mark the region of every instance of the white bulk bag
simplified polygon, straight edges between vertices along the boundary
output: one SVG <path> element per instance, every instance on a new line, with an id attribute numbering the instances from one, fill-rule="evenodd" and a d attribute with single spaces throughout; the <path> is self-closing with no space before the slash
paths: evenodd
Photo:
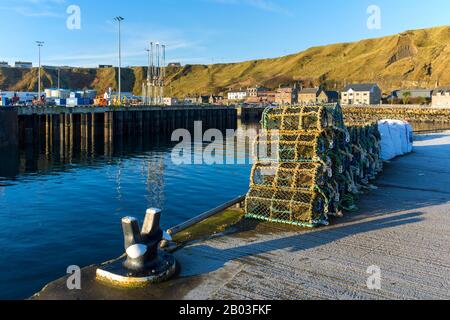
<path id="1" fill-rule="evenodd" d="M 382 160 L 386 161 L 391 160 L 396 157 L 402 155 L 412 152 L 413 148 L 413 128 L 408 122 L 399 120 L 382 120 L 378 122 L 378 127 L 381 137 L 381 156 Z"/>
<path id="2" fill-rule="evenodd" d="M 414 134 L 413 127 L 407 122 L 406 121 L 406 126 L 408 142 L 408 149 L 407 153 L 411 153 L 413 150 Z"/>
<path id="3" fill-rule="evenodd" d="M 388 121 L 387 120 L 383 120 L 378 122 L 378 127 L 381 138 L 380 144 L 381 146 L 381 159 L 385 161 L 391 160 L 392 159 L 396 157 L 396 152 L 395 147 L 392 140 L 390 130 L 390 125 Z"/>
<path id="4" fill-rule="evenodd" d="M 404 155 L 408 153 L 409 145 L 409 140 L 407 128 L 407 122 L 398 120 L 392 123 L 394 123 L 394 126 L 398 126 L 400 132 L 401 148 L 399 155 Z"/>
<path id="5" fill-rule="evenodd" d="M 394 126 L 397 125 L 403 128 L 400 134 L 402 145 L 401 155 L 407 154 L 413 151 L 413 128 L 408 122 L 399 120 L 395 120 L 390 122 L 394 124 Z"/>
<path id="6" fill-rule="evenodd" d="M 388 120 L 389 129 L 392 142 L 394 147 L 394 151 L 395 157 L 398 156 L 403 155 L 402 148 L 402 138 L 405 139 L 404 128 L 405 127 L 401 125 L 395 120 Z M 403 137 L 402 135 L 403 132 Z"/>

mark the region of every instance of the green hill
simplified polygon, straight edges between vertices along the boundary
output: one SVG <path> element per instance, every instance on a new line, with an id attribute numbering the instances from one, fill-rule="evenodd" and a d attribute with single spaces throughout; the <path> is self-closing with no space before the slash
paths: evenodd
<path id="1" fill-rule="evenodd" d="M 242 88 L 255 85 L 260 85 L 272 88 L 301 81 L 305 85 L 324 85 L 329 88 L 341 88 L 345 83 L 358 82 L 377 82 L 386 91 L 401 87 L 435 87 L 436 83 L 443 85 L 450 85 L 450 73 L 446 71 L 450 65 L 450 26 L 408 31 L 397 35 L 380 38 L 364 40 L 352 43 L 343 43 L 310 48 L 300 53 L 273 59 L 266 59 L 230 64 L 198 65 L 188 65 L 178 68 L 168 68 L 166 95 L 183 96 L 193 94 L 205 94 L 220 93 L 230 89 Z M 115 69 L 94 69 L 77 68 L 70 70 L 63 70 L 61 76 L 61 86 L 79 89 L 93 88 L 102 92 L 109 87 L 115 88 L 117 84 Z M 29 70 L 0 68 L 0 90 L 25 90 L 29 91 L 37 89 L 37 69 Z M 142 81 L 146 73 L 146 67 L 134 67 L 123 70 L 123 91 L 132 91 L 136 94 L 141 94 Z M 55 87 L 57 80 L 57 70 L 45 70 L 43 77 L 44 87 Z"/>

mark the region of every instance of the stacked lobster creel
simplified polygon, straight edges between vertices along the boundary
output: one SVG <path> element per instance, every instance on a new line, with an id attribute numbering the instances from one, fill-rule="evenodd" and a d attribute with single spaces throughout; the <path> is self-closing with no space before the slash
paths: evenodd
<path id="1" fill-rule="evenodd" d="M 381 158 L 381 146 L 380 141 L 381 137 L 376 123 L 371 124 L 364 124 L 349 126 L 348 130 L 350 134 L 350 142 L 347 147 L 346 152 L 347 158 L 350 162 L 343 175 L 346 187 L 346 191 L 343 195 L 341 203 L 341 208 L 345 210 L 350 210 L 355 208 L 354 203 L 358 195 L 360 194 L 362 189 L 371 188 L 370 181 L 374 180 L 383 169 L 383 162 Z M 342 177 L 339 173 L 338 178 Z"/>
<path id="2" fill-rule="evenodd" d="M 327 223 L 329 215 L 341 216 L 342 209 L 353 206 L 354 194 L 358 194 L 362 185 L 367 184 L 381 169 L 377 127 L 370 125 L 347 129 L 344 124 L 341 107 L 337 104 L 313 105 L 278 108 L 268 108 L 264 113 L 262 123 L 267 133 L 259 136 L 255 143 L 257 151 L 263 148 L 270 149 L 272 154 L 257 152 L 257 158 L 252 171 L 250 189 L 246 199 L 246 208 L 247 217 L 276 222 L 305 226 L 315 226 Z"/>

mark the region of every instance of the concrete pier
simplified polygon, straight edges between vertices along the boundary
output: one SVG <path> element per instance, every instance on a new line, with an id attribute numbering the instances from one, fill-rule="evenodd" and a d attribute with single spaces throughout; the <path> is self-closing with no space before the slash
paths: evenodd
<path id="1" fill-rule="evenodd" d="M 450 173 L 450 132 L 418 136 L 413 154 L 399 158 L 386 165 L 384 173 L 376 182 L 377 190 L 368 192 L 360 198 L 358 211 L 332 221 L 331 226 L 313 230 L 303 230 L 289 226 L 244 220 L 231 227 L 221 236 L 215 236 L 203 241 L 188 243 L 174 254 L 181 266 L 181 272 L 177 278 L 168 282 L 142 289 L 131 290 L 113 289 L 94 280 L 97 266 L 88 267 L 82 270 L 82 289 L 69 291 L 66 286 L 67 277 L 51 283 L 32 299 L 217 299 L 221 300 L 242 299 L 450 299 L 450 257 L 449 252 L 450 234 L 450 188 L 448 184 Z M 368 287 L 373 268 L 379 268 L 381 288 Z"/>

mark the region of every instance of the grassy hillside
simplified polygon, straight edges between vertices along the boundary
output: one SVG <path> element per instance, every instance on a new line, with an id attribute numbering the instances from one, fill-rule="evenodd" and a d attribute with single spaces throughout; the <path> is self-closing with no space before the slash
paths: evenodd
<path id="1" fill-rule="evenodd" d="M 329 88 L 341 88 L 345 83 L 356 82 L 378 82 L 385 91 L 401 87 L 434 87 L 438 81 L 440 85 L 450 85 L 450 73 L 446 72 L 450 64 L 450 26 L 435 28 L 409 31 L 393 36 L 311 48 L 301 53 L 273 59 L 258 60 L 232 64 L 198 65 L 189 65 L 179 68 L 170 68 L 168 71 L 166 92 L 178 96 L 184 96 L 190 94 L 203 94 L 220 93 L 230 89 L 258 85 L 274 88 L 299 81 L 307 85 L 325 85 Z M 116 88 L 116 69 L 78 69 L 62 72 L 62 86 L 74 88 L 95 88 L 101 92 L 110 87 Z M 38 70 L 0 69 L 0 90 L 36 90 L 37 86 L 36 75 Z M 123 71 L 123 91 L 133 91 L 137 94 L 141 93 L 142 80 L 146 74 L 146 67 L 134 67 Z M 43 77 L 45 87 L 56 86 L 57 76 L 56 71 L 46 70 Z"/>

